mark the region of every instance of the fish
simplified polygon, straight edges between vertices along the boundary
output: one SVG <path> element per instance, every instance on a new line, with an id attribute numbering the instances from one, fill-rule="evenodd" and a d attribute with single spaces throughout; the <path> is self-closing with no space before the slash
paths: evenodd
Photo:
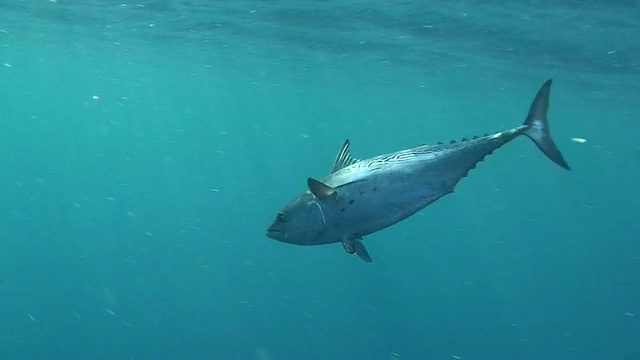
<path id="1" fill-rule="evenodd" d="M 572 170 L 551 136 L 547 114 L 552 79 L 548 79 L 538 90 L 522 125 L 504 131 L 445 144 L 423 145 L 366 159 L 355 158 L 350 154 L 350 139 L 345 140 L 335 159 L 329 175 L 319 178 L 307 177 L 306 190 L 293 198 L 280 209 L 266 231 L 266 237 L 280 242 L 303 246 L 310 246 L 341 243 L 347 254 L 355 255 L 369 263 L 373 261 L 363 243 L 363 238 L 400 222 L 454 191 L 457 184 L 480 162 L 499 148 L 522 135 L 529 138 L 549 159 L 563 169 Z"/>

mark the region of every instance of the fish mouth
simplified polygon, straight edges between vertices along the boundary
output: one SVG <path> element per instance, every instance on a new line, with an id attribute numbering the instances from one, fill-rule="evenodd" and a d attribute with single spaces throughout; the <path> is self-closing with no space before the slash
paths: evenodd
<path id="1" fill-rule="evenodd" d="M 272 239 L 275 240 L 282 241 L 286 240 L 286 236 L 284 232 L 281 230 L 273 227 L 269 227 L 267 230 L 266 235 L 267 237 Z"/>

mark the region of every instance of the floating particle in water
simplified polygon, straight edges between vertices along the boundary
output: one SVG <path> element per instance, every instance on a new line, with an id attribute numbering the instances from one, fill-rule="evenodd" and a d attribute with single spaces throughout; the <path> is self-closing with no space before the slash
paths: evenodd
<path id="1" fill-rule="evenodd" d="M 587 141 L 586 139 L 582 138 L 575 137 L 571 139 L 573 142 L 582 143 L 586 143 Z"/>

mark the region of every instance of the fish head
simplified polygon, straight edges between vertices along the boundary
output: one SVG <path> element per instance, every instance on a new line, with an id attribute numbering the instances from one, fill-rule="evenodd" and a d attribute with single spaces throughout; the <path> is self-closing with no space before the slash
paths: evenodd
<path id="1" fill-rule="evenodd" d="M 267 237 L 279 241 L 286 243 L 300 245 L 311 245 L 323 242 L 322 237 L 326 230 L 326 222 L 322 207 L 315 197 L 310 192 L 305 192 L 288 203 L 278 212 L 275 218 L 267 230 Z"/>

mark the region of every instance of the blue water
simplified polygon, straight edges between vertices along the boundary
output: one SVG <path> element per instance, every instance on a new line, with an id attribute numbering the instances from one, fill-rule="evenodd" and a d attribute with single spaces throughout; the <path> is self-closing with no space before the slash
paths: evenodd
<path id="1" fill-rule="evenodd" d="M 0 10 L 0 359 L 372 359 L 640 359 L 640 147 L 639 142 L 640 6 L 637 1 L 327 1 L 140 1 L 2 0 Z M 267 239 L 264 233 L 279 207 L 305 188 L 307 176 L 325 176 L 344 138 L 351 138 L 353 156 L 366 157 L 418 145 L 509 129 L 521 123 L 537 88 L 548 78 L 554 78 L 549 116 L 553 135 L 573 170 L 567 173 L 546 159 L 530 141 L 521 138 L 497 151 L 461 182 L 455 192 L 401 223 L 364 239 L 374 264 L 346 254 L 339 244 L 301 248 Z"/>

